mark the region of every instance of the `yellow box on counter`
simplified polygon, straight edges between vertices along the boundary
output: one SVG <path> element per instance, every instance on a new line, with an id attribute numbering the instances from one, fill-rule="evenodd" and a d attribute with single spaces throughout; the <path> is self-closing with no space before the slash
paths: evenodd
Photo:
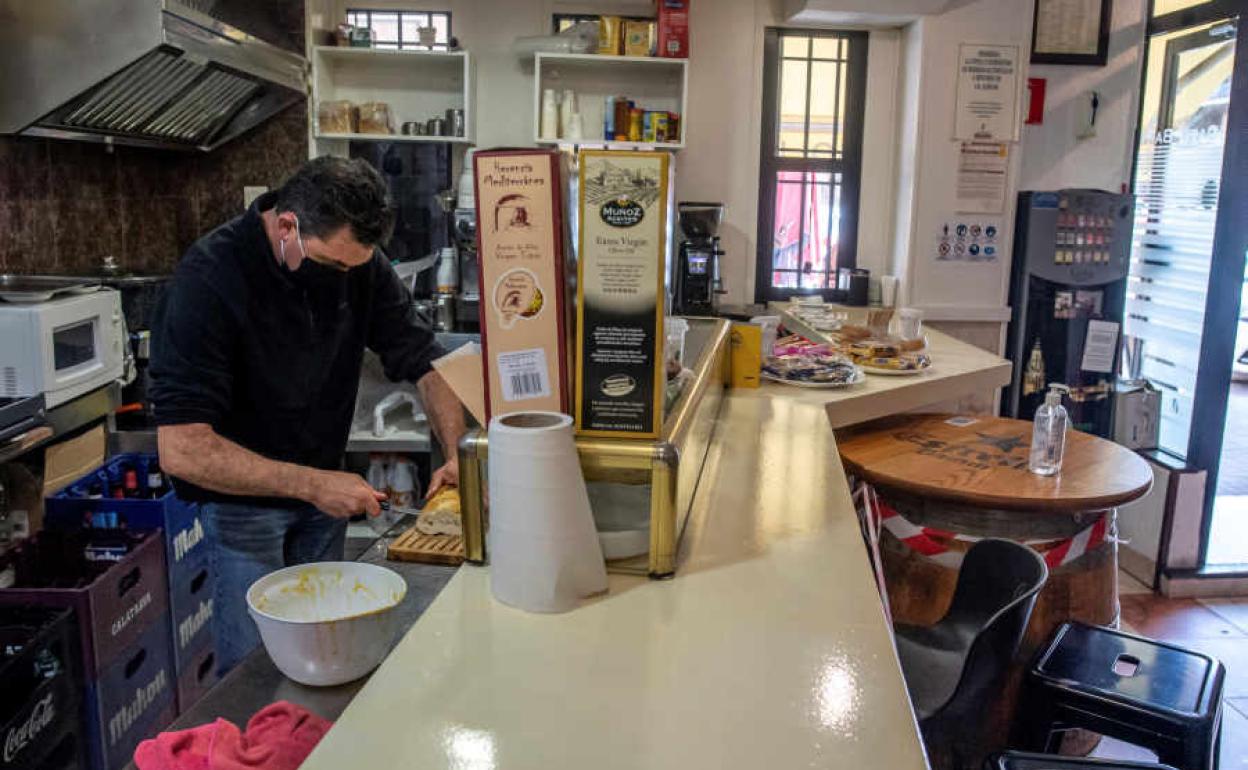
<path id="1" fill-rule="evenodd" d="M 754 324 L 734 323 L 731 328 L 730 345 L 731 349 L 730 358 L 730 386 L 734 388 L 759 388 L 761 383 L 762 349 L 762 327 Z"/>
<path id="2" fill-rule="evenodd" d="M 580 153 L 576 395 L 575 414 L 577 429 L 582 435 L 628 438 L 656 438 L 661 430 L 666 375 L 663 366 L 667 204 L 669 184 L 669 157 L 668 153 L 584 150 Z"/>
<path id="3" fill-rule="evenodd" d="M 537 410 L 568 413 L 570 400 L 567 353 L 566 281 L 563 252 L 563 205 L 559 152 L 552 150 L 484 150 L 473 155 L 476 204 L 480 294 L 479 311 L 487 416 Z"/>

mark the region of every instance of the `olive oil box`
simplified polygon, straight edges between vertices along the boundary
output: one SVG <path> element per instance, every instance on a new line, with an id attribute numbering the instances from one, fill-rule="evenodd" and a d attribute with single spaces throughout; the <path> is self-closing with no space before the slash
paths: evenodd
<path id="1" fill-rule="evenodd" d="M 487 418 L 520 411 L 570 412 L 563 222 L 563 195 L 558 152 L 548 150 L 484 150 L 473 155 L 480 287 L 479 315 Z"/>
<path id="2" fill-rule="evenodd" d="M 657 438 L 661 429 L 665 379 L 663 361 L 669 155 L 662 152 L 627 152 L 588 149 L 580 153 L 576 395 L 575 416 L 579 434 L 625 438 Z"/>

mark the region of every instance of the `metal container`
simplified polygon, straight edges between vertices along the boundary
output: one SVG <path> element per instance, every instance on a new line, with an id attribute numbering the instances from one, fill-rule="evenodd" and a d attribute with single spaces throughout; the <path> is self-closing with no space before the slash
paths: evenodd
<path id="1" fill-rule="evenodd" d="M 426 133 L 425 124 L 418 121 L 408 121 L 401 124 L 401 133 L 404 135 L 423 135 Z"/>
<path id="2" fill-rule="evenodd" d="M 724 319 L 690 318 L 686 348 L 695 376 L 666 413 L 660 437 L 651 441 L 585 437 L 576 438 L 582 470 L 594 501 L 594 485 L 607 485 L 634 490 L 637 494 L 614 495 L 619 498 L 646 497 L 649 501 L 649 546 L 647 552 L 637 557 L 608 561 L 608 571 L 665 578 L 675 575 L 677 549 L 719 413 L 727 380 L 730 323 Z M 485 536 L 488 523 L 484 503 L 484 472 L 488 451 L 486 430 L 476 429 L 466 435 L 459 445 L 460 487 L 466 560 L 483 564 L 487 558 Z M 604 510 L 593 511 L 601 533 L 607 528 L 603 526 Z"/>
<path id="3" fill-rule="evenodd" d="M 461 137 L 465 136 L 465 117 L 464 110 L 460 108 L 448 108 L 445 115 L 446 131 L 447 136 Z"/>
<path id="4" fill-rule="evenodd" d="M 434 296 L 433 323 L 434 328 L 439 331 L 453 331 L 455 323 L 455 293 L 439 293 Z"/>
<path id="5" fill-rule="evenodd" d="M 446 119 L 442 117 L 436 117 L 428 120 L 425 126 L 427 135 L 434 136 L 443 136 L 447 135 L 446 129 L 447 125 Z"/>
<path id="6" fill-rule="evenodd" d="M 407 587 L 402 577 L 387 568 L 361 562 L 324 562 L 293 566 L 272 572 L 252 584 L 245 595 L 249 611 L 257 626 L 264 645 L 277 668 L 293 681 L 312 686 L 328 686 L 353 681 L 373 670 L 390 651 L 401 630 L 399 614 L 393 611 L 403 600 Z"/>

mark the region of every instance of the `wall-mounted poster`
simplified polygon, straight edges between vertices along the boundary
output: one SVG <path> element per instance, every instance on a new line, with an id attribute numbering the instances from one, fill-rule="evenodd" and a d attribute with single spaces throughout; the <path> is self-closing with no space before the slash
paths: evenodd
<path id="1" fill-rule="evenodd" d="M 1067 64 L 1104 66 L 1107 62 L 1111 7 L 1111 0 L 1036 0 L 1030 61 L 1034 64 Z"/>
<path id="2" fill-rule="evenodd" d="M 1013 45 L 961 44 L 959 47 L 954 139 L 986 142 L 1009 142 L 1018 140 L 1019 120 L 1018 100 L 1021 83 L 1018 70 L 1019 48 Z"/>

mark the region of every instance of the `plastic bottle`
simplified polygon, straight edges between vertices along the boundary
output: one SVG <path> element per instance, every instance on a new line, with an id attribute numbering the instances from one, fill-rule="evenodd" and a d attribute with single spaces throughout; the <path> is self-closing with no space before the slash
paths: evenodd
<path id="1" fill-rule="evenodd" d="M 370 455 L 370 461 L 366 476 L 366 480 L 375 490 L 384 494 L 389 494 L 389 472 L 387 458 L 384 454 L 375 453 Z"/>
<path id="2" fill-rule="evenodd" d="M 1063 458 L 1065 442 L 1069 421 L 1067 410 L 1062 405 L 1061 401 L 1063 393 L 1069 393 L 1069 388 L 1063 384 L 1050 383 L 1043 403 L 1035 413 L 1029 461 L 1029 470 L 1033 473 L 1044 476 L 1051 476 L 1059 473 Z"/>
<path id="3" fill-rule="evenodd" d="M 419 496 L 418 485 L 414 468 L 411 462 L 405 459 L 399 458 L 393 464 L 389 475 L 390 499 L 392 509 L 405 509 L 412 510 Z"/>

